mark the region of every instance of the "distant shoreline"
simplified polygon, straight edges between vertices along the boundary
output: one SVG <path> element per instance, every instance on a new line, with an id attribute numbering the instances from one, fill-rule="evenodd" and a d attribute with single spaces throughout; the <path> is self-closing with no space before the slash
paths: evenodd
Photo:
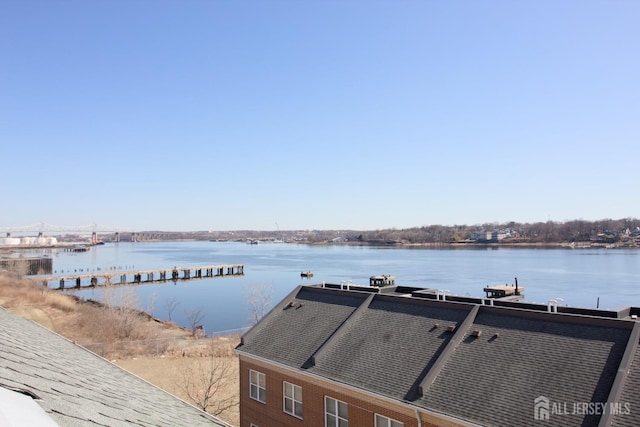
<path id="1" fill-rule="evenodd" d="M 392 242 L 385 243 L 375 242 L 319 242 L 315 243 L 302 243 L 311 245 L 360 246 L 382 247 L 395 248 L 414 248 L 437 249 L 498 249 L 502 248 L 509 249 L 604 249 L 640 249 L 638 246 L 630 246 L 615 244 L 591 243 L 587 242 L 569 243 L 531 243 L 526 242 L 498 243 L 494 242 L 488 243 L 467 242 L 443 243 L 414 243 Z"/>
<path id="2" fill-rule="evenodd" d="M 364 246 L 384 248 L 412 248 L 435 249 L 498 249 L 502 248 L 509 249 L 629 249 L 640 249 L 640 246 L 623 243 L 577 242 L 570 243 L 564 242 L 448 242 L 429 242 L 413 243 L 389 241 L 342 241 L 338 242 L 332 241 L 321 241 L 315 242 L 301 241 L 281 242 L 287 244 L 299 244 L 315 246 Z M 52 249 L 67 249 L 68 245 L 53 246 L 21 245 L 5 245 L 0 247 L 0 253 L 8 254 L 12 251 Z M 159 239 L 147 241 L 144 243 L 184 241 L 204 241 L 200 239 Z M 256 243 L 265 244 L 272 244 L 274 241 L 255 239 Z M 243 242 L 243 240 L 215 240 L 219 242 Z"/>

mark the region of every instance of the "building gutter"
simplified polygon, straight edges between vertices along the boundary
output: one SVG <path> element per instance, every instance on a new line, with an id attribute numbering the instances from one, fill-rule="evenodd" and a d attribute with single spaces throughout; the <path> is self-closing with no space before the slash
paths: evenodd
<path id="1" fill-rule="evenodd" d="M 422 423 L 420 414 L 417 408 L 413 410 L 415 410 L 416 418 L 418 423 L 418 427 L 422 427 Z"/>

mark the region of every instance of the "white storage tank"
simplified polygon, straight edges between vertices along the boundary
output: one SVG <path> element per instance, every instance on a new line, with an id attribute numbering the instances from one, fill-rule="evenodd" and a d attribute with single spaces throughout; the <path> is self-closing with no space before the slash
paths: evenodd
<path id="1" fill-rule="evenodd" d="M 57 238 L 53 237 L 48 237 L 44 240 L 46 240 L 46 245 L 49 246 L 53 246 L 57 245 Z"/>
<path id="2" fill-rule="evenodd" d="M 21 244 L 24 245 L 34 245 L 36 242 L 37 238 L 33 237 L 23 237 L 21 240 Z"/>
<path id="3" fill-rule="evenodd" d="M 20 238 L 6 237 L 2 237 L 4 238 L 0 238 L 0 245 L 19 245 L 21 241 Z"/>

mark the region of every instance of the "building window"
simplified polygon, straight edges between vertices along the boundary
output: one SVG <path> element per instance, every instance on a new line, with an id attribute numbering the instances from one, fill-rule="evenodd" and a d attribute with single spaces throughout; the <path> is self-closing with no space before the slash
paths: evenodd
<path id="1" fill-rule="evenodd" d="M 348 427 L 348 407 L 347 403 L 325 396 L 325 427 Z"/>
<path id="2" fill-rule="evenodd" d="M 302 419 L 302 389 L 300 386 L 292 384 L 287 382 L 283 382 L 284 405 L 284 412 L 299 418 Z"/>
<path id="3" fill-rule="evenodd" d="M 384 416 L 377 414 L 375 414 L 375 427 L 403 427 L 404 425 L 403 423 Z"/>
<path id="4" fill-rule="evenodd" d="M 262 403 L 266 403 L 266 383 L 265 374 L 263 373 L 252 370 L 250 370 L 250 397 Z"/>

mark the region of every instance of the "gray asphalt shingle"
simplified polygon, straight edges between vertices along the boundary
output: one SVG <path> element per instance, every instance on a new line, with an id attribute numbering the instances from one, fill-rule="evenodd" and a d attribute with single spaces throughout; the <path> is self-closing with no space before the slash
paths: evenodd
<path id="1" fill-rule="evenodd" d="M 627 378 L 622 391 L 619 401 L 613 403 L 619 405 L 615 409 L 620 411 L 613 417 L 611 425 L 615 427 L 635 427 L 640 426 L 640 402 L 638 402 L 638 390 L 640 390 L 640 352 L 636 349 Z"/>
<path id="2" fill-rule="evenodd" d="M 257 325 L 251 333 L 246 334 L 243 342 L 238 348 L 245 352 L 256 354 L 274 361 L 298 368 L 302 367 L 312 355 L 358 307 L 368 295 L 357 294 L 341 296 L 329 290 L 302 287 L 294 297 L 286 301 L 284 306 L 275 307 L 265 319 Z"/>
<path id="3" fill-rule="evenodd" d="M 33 391 L 41 400 L 35 400 L 60 426 L 129 426 L 133 425 L 148 426 L 227 426 L 227 424 L 182 401 L 37 324 L 14 315 L 0 308 L 0 385 Z"/>
<path id="4" fill-rule="evenodd" d="M 631 332 L 630 328 L 613 327 L 614 322 L 608 327 L 570 322 L 561 315 L 549 314 L 543 318 L 528 317 L 526 312 L 506 309 L 480 310 L 472 326 L 420 401 L 421 405 L 466 419 L 497 426 L 511 427 L 516 420 L 519 426 L 539 426 L 539 420 L 534 419 L 534 399 L 543 395 L 551 401 L 573 408 L 574 403 L 591 402 L 606 402 L 617 370 Z M 552 414 L 545 426 L 598 425 L 599 416 L 565 415 Z M 471 335 L 474 329 L 482 332 L 478 338 Z"/>
<path id="5" fill-rule="evenodd" d="M 446 331 L 447 326 L 457 326 L 468 315 L 470 308 L 462 309 L 457 305 L 419 300 L 415 301 L 378 295 L 359 317 L 350 321 L 342 334 L 309 371 L 401 400 L 415 400 L 419 382 L 436 360 L 442 350 L 452 337 L 451 333 Z"/>

